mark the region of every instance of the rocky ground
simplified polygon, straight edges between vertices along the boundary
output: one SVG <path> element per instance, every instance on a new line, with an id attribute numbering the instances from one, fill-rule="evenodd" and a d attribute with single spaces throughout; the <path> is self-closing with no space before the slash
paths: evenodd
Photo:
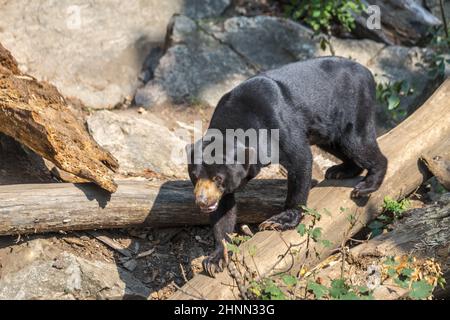
<path id="1" fill-rule="evenodd" d="M 282 7 L 273 0 L 233 1 L 229 0 L 173 1 L 110 1 L 107 7 L 94 0 L 62 1 L 46 0 L 37 2 L 0 0 L 0 41 L 17 59 L 23 72 L 52 83 L 67 97 L 73 112 L 82 120 L 95 140 L 114 155 L 121 165 L 117 177 L 135 179 L 187 179 L 185 167 L 171 162 L 172 150 L 183 148 L 186 142 L 179 132 L 195 133 L 194 120 L 202 120 L 204 129 L 219 98 L 238 83 L 259 72 L 291 62 L 330 54 L 329 49 L 321 50 L 319 41 L 308 28 L 284 17 Z M 0 299 L 165 299 L 195 274 L 202 271 L 201 261 L 214 245 L 209 227 L 163 229 L 129 229 L 19 237 L 0 237 Z M 402 98 L 401 108 L 412 113 L 433 91 L 441 80 L 428 77 L 426 68 L 419 64 L 428 53 L 428 49 L 412 46 L 389 45 L 368 39 L 344 39 L 333 36 L 330 40 L 337 55 L 351 58 L 367 66 L 379 81 L 409 80 L 414 89 L 413 95 Z M 54 183 L 58 180 L 51 174 L 48 163 L 28 149 L 0 134 L 0 185 L 24 183 Z M 335 159 L 315 149 L 314 179 L 321 180 L 325 169 L 333 163 Z M 378 128 L 381 134 L 394 125 L 380 105 Z M 434 189 L 428 188 L 413 196 L 423 202 L 432 201 Z M 264 171 L 260 178 L 283 177 L 283 172 L 279 167 Z"/>

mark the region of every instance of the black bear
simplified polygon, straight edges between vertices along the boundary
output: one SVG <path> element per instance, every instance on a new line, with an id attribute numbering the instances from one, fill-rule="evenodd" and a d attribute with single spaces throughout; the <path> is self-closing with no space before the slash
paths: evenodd
<path id="1" fill-rule="evenodd" d="M 250 78 L 223 96 L 219 102 L 211 119 L 208 131 L 219 131 L 225 136 L 228 129 L 278 129 L 279 134 L 278 141 L 279 162 L 288 171 L 287 194 L 284 211 L 272 217 L 260 225 L 260 230 L 270 229 L 283 230 L 295 228 L 299 223 L 302 215 L 301 206 L 306 204 L 312 177 L 312 157 L 310 145 L 316 145 L 342 160 L 341 164 L 330 167 L 326 173 L 326 179 L 345 179 L 360 175 L 364 169 L 368 171 L 363 180 L 356 185 L 351 193 L 352 197 L 364 197 L 377 190 L 383 181 L 387 167 L 387 160 L 378 147 L 374 119 L 376 86 L 371 72 L 363 66 L 351 60 L 338 57 L 323 57 L 286 65 Z M 188 148 L 189 159 L 188 170 L 194 189 L 196 203 L 202 211 L 209 213 L 217 248 L 203 263 L 204 270 L 212 276 L 223 269 L 226 262 L 225 241 L 230 241 L 227 235 L 234 232 L 237 212 L 234 193 L 258 174 L 261 168 L 267 164 L 260 161 L 259 154 L 245 144 L 238 143 L 232 148 L 226 148 L 224 159 L 242 150 L 246 155 L 244 163 L 193 161 L 196 147 L 202 153 L 213 140 L 202 139 Z M 250 162 L 251 157 L 257 161 Z"/>

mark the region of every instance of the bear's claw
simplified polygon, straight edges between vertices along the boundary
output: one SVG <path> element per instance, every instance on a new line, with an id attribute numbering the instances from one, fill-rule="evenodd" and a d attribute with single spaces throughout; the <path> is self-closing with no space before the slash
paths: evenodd
<path id="1" fill-rule="evenodd" d="M 222 242 L 222 246 L 214 251 L 212 254 L 203 260 L 202 265 L 205 272 L 210 276 L 214 278 L 216 273 L 222 272 L 229 262 L 228 251 L 226 248 L 226 243 L 224 239 Z"/>
<path id="2" fill-rule="evenodd" d="M 273 230 L 280 231 L 293 229 L 299 224 L 301 217 L 300 210 L 294 209 L 289 209 L 279 214 L 274 216 L 263 222 L 259 226 L 259 231 L 269 230 Z"/>
<path id="3" fill-rule="evenodd" d="M 269 230 L 280 231 L 281 227 L 281 224 L 278 223 L 273 221 L 267 220 L 263 222 L 259 225 L 259 230 L 262 231 Z"/>

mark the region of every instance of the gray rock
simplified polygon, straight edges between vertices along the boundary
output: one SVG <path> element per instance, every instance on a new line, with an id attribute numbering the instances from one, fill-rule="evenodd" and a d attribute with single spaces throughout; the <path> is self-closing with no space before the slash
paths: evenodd
<path id="1" fill-rule="evenodd" d="M 231 4 L 231 0 L 184 0 L 184 8 L 182 12 L 184 15 L 197 19 L 201 19 L 205 18 L 216 17 L 222 14 Z"/>
<path id="2" fill-rule="evenodd" d="M 245 79 L 262 71 L 293 62 L 319 56 L 330 55 L 329 49 L 322 50 L 318 39 L 314 38 L 310 30 L 296 23 L 286 19 L 266 16 L 248 17 L 235 17 L 224 20 L 197 22 L 185 16 L 178 16 L 173 19 L 167 44 L 169 48 L 163 56 L 155 70 L 153 79 L 144 87 L 137 91 L 136 100 L 141 105 L 149 107 L 161 101 L 183 102 L 202 101 L 212 106 L 216 105 L 221 96 Z M 428 71 L 416 65 L 422 58 L 424 49 L 395 46 L 389 46 L 369 40 L 348 40 L 332 38 L 331 42 L 337 55 L 353 59 L 365 65 L 375 74 L 377 81 L 381 82 L 407 80 L 413 85 L 416 93 L 402 102 L 405 109 L 413 109 L 429 95 L 435 87 L 435 82 L 426 76 Z"/>
<path id="3" fill-rule="evenodd" d="M 123 1 L 119 0 L 100 1 L 90 0 L 46 0 L 38 1 L 18 0 L 16 1 L 0 1 L 0 42 L 11 51 L 18 61 L 22 70 L 40 79 L 49 81 L 58 87 L 64 95 L 78 98 L 92 108 L 110 108 L 134 95 L 136 88 L 141 85 L 139 78 L 146 80 L 145 74 L 141 74 L 141 69 L 152 48 L 164 42 L 167 24 L 174 13 L 184 13 L 194 18 L 218 17 L 229 4 L 231 0 L 176 0 L 168 1 L 148 0 L 144 1 L 136 0 Z"/>
<path id="4" fill-rule="evenodd" d="M 356 18 L 356 27 L 355 31 L 360 37 L 369 38 L 378 41 L 382 41 L 391 45 L 419 45 L 429 35 L 432 28 L 442 24 L 438 17 L 434 15 L 422 6 L 424 4 L 419 0 L 362 0 L 362 3 L 367 6 L 376 6 L 380 11 L 380 17 L 381 23 L 378 29 L 372 26 L 368 29 L 367 22 L 368 16 L 373 14 L 372 10 L 367 13 L 363 12 L 360 16 Z M 368 21 L 372 22 L 372 18 Z"/>
<path id="5" fill-rule="evenodd" d="M 440 5 L 440 0 L 425 0 L 424 2 L 427 4 L 432 14 L 442 20 L 442 15 Z M 450 1 L 444 1 L 443 0 L 444 12 L 447 20 L 447 24 L 450 17 Z M 416 0 L 417 3 L 418 0 Z"/>
<path id="6" fill-rule="evenodd" d="M 113 112 L 106 110 L 93 113 L 87 120 L 89 130 L 94 139 L 103 147 L 109 151 L 118 159 L 121 172 L 125 174 L 137 174 L 139 175 L 148 170 L 170 176 L 180 172 L 184 175 L 185 166 L 180 164 L 173 160 L 172 156 L 182 154 L 186 143 L 163 125 L 161 120 L 150 114 L 144 115 L 140 115 L 132 111 L 118 112 Z"/>
<path id="7" fill-rule="evenodd" d="M 143 88 L 137 91 L 135 100 L 138 105 L 149 106 L 164 101 L 168 98 L 177 103 L 185 101 L 194 102 L 201 101 L 213 105 L 218 101 L 223 93 L 231 89 L 252 74 L 247 64 L 241 59 L 239 55 L 227 46 L 222 44 L 212 36 L 203 31 L 197 23 L 185 16 L 177 16 L 174 21 L 170 40 L 171 46 L 160 60 L 155 72 L 154 79 Z M 166 92 L 166 97 L 162 92 Z"/>
<path id="8" fill-rule="evenodd" d="M 5 264 L 6 268 L 0 279 L 0 299 L 24 300 L 33 299 L 119 299 L 127 298 L 147 299 L 150 293 L 149 289 L 138 280 L 130 273 L 112 263 L 107 263 L 99 261 L 90 261 L 67 252 L 58 252 L 49 250 L 51 242 L 41 239 L 31 241 L 29 246 L 21 256 L 27 260 L 14 268 L 13 263 Z"/>
<path id="9" fill-rule="evenodd" d="M 136 260 L 132 259 L 128 261 L 124 263 L 123 262 L 123 267 L 131 272 L 135 270 L 137 266 L 137 264 Z"/>

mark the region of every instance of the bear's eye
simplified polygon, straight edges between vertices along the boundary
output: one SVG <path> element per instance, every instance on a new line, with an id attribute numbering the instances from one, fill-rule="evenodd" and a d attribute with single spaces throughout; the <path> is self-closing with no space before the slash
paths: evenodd
<path id="1" fill-rule="evenodd" d="M 223 182 L 223 178 L 220 176 L 214 176 L 213 179 L 213 181 L 219 184 L 221 184 Z"/>

